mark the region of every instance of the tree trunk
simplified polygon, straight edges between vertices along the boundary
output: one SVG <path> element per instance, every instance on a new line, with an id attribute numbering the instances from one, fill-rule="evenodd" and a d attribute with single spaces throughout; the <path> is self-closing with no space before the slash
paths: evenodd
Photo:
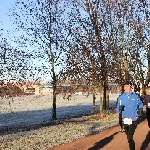
<path id="1" fill-rule="evenodd" d="M 124 63 L 125 77 L 125 81 L 128 81 L 129 80 L 129 76 L 128 65 L 127 52 L 125 52 L 124 57 Z"/>
<path id="2" fill-rule="evenodd" d="M 104 99 L 103 102 L 104 106 L 103 104 L 104 109 L 109 109 L 109 96 L 108 83 L 108 76 L 106 75 L 107 76 L 105 81 L 104 82 L 104 97 L 103 95 Z"/>
<path id="3" fill-rule="evenodd" d="M 100 116 L 99 116 L 101 120 L 103 117 L 103 102 L 102 93 L 102 89 L 103 88 L 99 87 L 100 95 Z"/>
<path id="4" fill-rule="evenodd" d="M 93 110 L 92 110 L 94 114 L 96 112 L 95 105 L 95 98 L 96 100 L 95 91 L 95 87 L 93 87 Z"/>
<path id="5" fill-rule="evenodd" d="M 52 115 L 52 119 L 55 120 L 57 119 L 56 114 L 56 81 L 57 83 L 56 76 L 54 66 L 55 65 L 54 62 L 54 57 L 52 53 L 51 52 L 52 62 L 52 68 L 53 78 L 52 76 L 53 80 L 53 104 Z"/>
<path id="6" fill-rule="evenodd" d="M 52 119 L 55 120 L 57 119 L 56 114 L 56 88 L 53 88 L 53 104 L 52 115 Z"/>
<path id="7" fill-rule="evenodd" d="M 52 115 L 52 119 L 55 120 L 57 119 L 56 115 L 56 78 L 54 76 L 55 80 L 54 78 L 53 82 L 54 80 L 53 85 L 53 104 Z"/>
<path id="8" fill-rule="evenodd" d="M 140 72 L 141 76 L 140 81 L 140 89 L 141 87 L 140 92 L 143 96 L 145 92 L 144 85 L 144 77 L 143 73 L 142 66 L 140 66 Z"/>

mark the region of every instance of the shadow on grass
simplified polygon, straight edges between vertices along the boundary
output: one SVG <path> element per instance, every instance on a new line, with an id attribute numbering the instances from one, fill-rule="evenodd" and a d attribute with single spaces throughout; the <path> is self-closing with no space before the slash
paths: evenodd
<path id="1" fill-rule="evenodd" d="M 50 126 L 63 123 L 64 120 L 67 120 L 72 118 L 76 118 L 84 116 L 88 116 L 88 115 L 92 114 L 92 105 L 78 105 L 74 106 L 65 106 L 57 108 L 56 112 L 57 120 L 52 120 L 52 108 L 48 109 L 39 110 L 23 111 L 6 113 L 0 114 L 0 135 L 5 135 L 19 132 L 28 131 L 35 129 L 37 129 L 43 127 Z M 97 111 L 99 107 L 98 105 L 97 105 L 96 106 Z"/>
<path id="2" fill-rule="evenodd" d="M 47 109 L 37 110 L 23 111 L 13 112 L 13 110 L 9 113 L 0 113 L 0 135 L 5 135 L 20 132 L 28 131 L 38 129 L 42 127 L 45 127 L 63 123 L 63 121 L 68 119 L 81 117 L 83 116 L 87 116 L 92 114 L 92 102 L 91 104 L 85 105 L 82 104 L 82 105 L 79 104 L 75 106 L 62 106 L 57 108 L 56 112 L 57 120 L 52 120 L 52 108 Z M 99 106 L 100 105 L 96 104 L 96 112 L 99 113 Z M 114 101 L 110 101 L 111 104 Z"/>

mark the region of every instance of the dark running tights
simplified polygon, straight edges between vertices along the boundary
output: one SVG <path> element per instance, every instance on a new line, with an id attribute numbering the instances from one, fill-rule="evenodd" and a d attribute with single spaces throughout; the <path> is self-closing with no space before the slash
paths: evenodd
<path id="1" fill-rule="evenodd" d="M 150 112 L 149 110 L 146 114 L 147 119 L 149 128 L 150 128 Z"/>
<path id="2" fill-rule="evenodd" d="M 137 126 L 137 122 L 135 121 L 130 125 L 128 125 L 124 124 L 125 133 L 127 136 L 128 141 L 130 150 L 135 150 L 135 143 L 133 139 L 133 137 L 135 130 Z"/>
<path id="3" fill-rule="evenodd" d="M 122 113 L 119 113 L 119 124 L 121 128 L 123 128 L 122 119 Z"/>

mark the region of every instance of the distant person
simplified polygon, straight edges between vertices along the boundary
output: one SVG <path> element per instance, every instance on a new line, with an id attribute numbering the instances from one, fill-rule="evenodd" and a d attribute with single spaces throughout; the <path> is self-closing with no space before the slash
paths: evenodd
<path id="1" fill-rule="evenodd" d="M 148 87 L 150 86 L 146 87 L 145 91 L 146 95 L 144 97 L 144 106 L 146 110 L 146 116 L 148 124 L 149 129 L 150 127 L 150 87 Z M 150 135 L 150 131 L 149 130 L 148 135 Z"/>
<path id="2" fill-rule="evenodd" d="M 133 92 L 132 91 L 132 83 L 130 81 L 126 81 L 124 84 L 124 90 L 123 94 L 118 97 L 118 101 L 116 111 L 117 112 L 119 113 L 122 112 L 122 118 L 123 124 L 129 145 L 129 149 L 131 150 L 135 150 L 135 143 L 133 139 L 133 136 L 138 123 L 138 119 L 140 115 L 141 117 L 143 110 L 143 104 L 139 96 Z"/>

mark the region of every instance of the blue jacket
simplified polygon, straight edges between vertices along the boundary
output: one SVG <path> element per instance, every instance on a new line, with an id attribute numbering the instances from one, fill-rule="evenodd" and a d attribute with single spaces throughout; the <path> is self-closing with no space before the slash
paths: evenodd
<path id="1" fill-rule="evenodd" d="M 136 121 L 138 119 L 138 115 L 137 112 L 139 109 L 143 109 L 143 104 L 140 98 L 137 94 L 132 92 L 128 93 L 124 92 L 123 94 L 118 97 L 117 104 L 116 112 L 118 113 L 122 112 L 119 110 L 119 106 L 122 105 L 123 105 L 122 116 L 122 118 L 130 118 L 134 121 Z"/>

